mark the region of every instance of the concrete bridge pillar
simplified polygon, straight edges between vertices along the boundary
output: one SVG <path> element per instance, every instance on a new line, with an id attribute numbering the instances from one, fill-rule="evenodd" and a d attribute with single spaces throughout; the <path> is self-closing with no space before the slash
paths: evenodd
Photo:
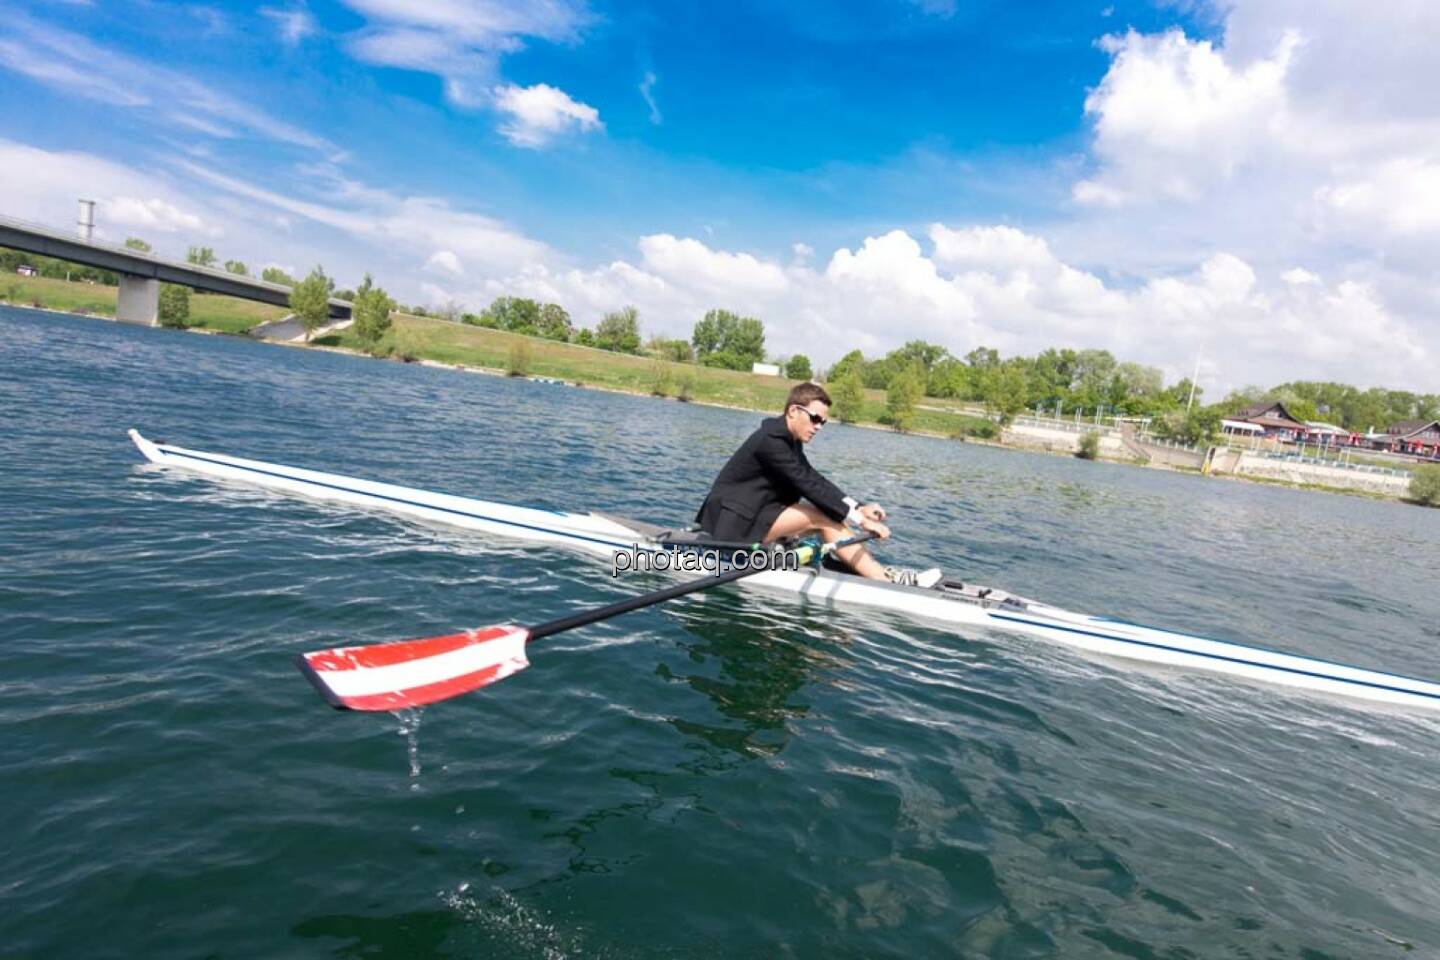
<path id="1" fill-rule="evenodd" d="M 156 279 L 120 274 L 116 314 L 116 319 L 120 321 L 154 326 L 158 324 L 158 316 L 160 283 Z"/>

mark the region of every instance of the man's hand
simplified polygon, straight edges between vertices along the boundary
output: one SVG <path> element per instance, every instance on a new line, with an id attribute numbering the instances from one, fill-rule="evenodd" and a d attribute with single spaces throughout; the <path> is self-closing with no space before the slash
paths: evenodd
<path id="1" fill-rule="evenodd" d="M 861 507 L 862 519 L 860 525 L 863 530 L 875 533 L 880 539 L 887 539 L 891 536 L 888 528 L 880 519 L 875 519 L 873 515 L 865 512 L 867 508 Z M 879 510 L 878 506 L 869 505 L 879 512 L 880 517 L 884 516 L 883 510 Z"/>
<path id="2" fill-rule="evenodd" d="M 885 510 L 877 503 L 873 503 L 859 506 L 857 510 L 862 516 L 876 522 L 883 522 L 887 516 Z"/>

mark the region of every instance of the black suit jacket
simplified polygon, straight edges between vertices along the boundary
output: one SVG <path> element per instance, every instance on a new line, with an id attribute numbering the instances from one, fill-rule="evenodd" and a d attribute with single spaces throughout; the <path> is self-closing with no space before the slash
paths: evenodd
<path id="1" fill-rule="evenodd" d="M 717 541 L 750 543 L 762 539 L 781 512 L 804 497 L 833 519 L 841 521 L 848 515 L 851 507 L 842 491 L 808 464 L 800 441 L 792 437 L 782 416 L 764 420 L 721 470 L 696 518 L 702 528 Z"/>

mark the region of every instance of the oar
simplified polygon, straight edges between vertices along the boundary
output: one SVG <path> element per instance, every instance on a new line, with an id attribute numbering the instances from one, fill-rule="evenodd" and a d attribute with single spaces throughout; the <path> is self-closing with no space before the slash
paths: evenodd
<path id="1" fill-rule="evenodd" d="M 297 666 L 328 703 L 339 710 L 388 711 L 434 703 L 467 693 L 510 676 L 528 666 L 525 643 L 774 569 L 773 564 L 752 565 L 705 577 L 530 627 L 497 625 L 445 636 L 309 652 L 296 657 Z M 872 539 L 876 535 L 868 532 L 821 547 L 806 543 L 788 550 L 776 549 L 776 557 L 793 551 L 804 565 L 837 549 Z"/>

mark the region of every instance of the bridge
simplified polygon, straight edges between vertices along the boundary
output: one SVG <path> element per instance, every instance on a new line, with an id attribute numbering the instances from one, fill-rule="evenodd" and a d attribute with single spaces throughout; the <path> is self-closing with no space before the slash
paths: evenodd
<path id="1" fill-rule="evenodd" d="M 91 241 L 48 227 L 0 215 L 0 246 L 54 258 L 116 273 L 120 279 L 116 313 L 117 320 L 150 325 L 158 323 L 159 284 L 163 282 L 183 285 L 208 292 L 288 307 L 291 287 L 196 264 L 171 260 L 131 248 Z M 332 297 L 329 301 L 330 317 L 346 318 L 350 317 L 352 303 Z"/>

